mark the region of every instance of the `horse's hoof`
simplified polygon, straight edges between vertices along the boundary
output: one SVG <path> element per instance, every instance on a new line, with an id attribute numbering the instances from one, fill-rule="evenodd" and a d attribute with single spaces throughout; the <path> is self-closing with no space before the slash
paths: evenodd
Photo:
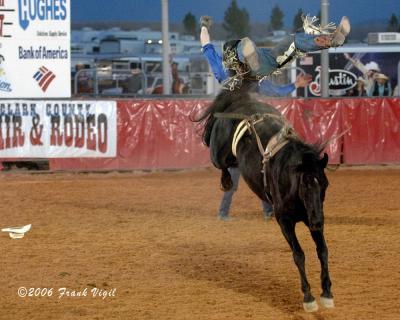
<path id="1" fill-rule="evenodd" d="M 223 215 L 219 214 L 218 216 L 219 220 L 224 221 L 229 221 L 234 220 L 228 215 Z"/>
<path id="2" fill-rule="evenodd" d="M 265 221 L 273 220 L 271 219 L 274 217 L 274 213 L 272 212 L 263 212 L 264 217 Z"/>
<path id="3" fill-rule="evenodd" d="M 333 298 L 320 297 L 320 302 L 323 307 L 328 308 L 334 308 L 334 302 Z"/>
<path id="4" fill-rule="evenodd" d="M 315 300 L 311 302 L 303 302 L 303 307 L 306 312 L 314 312 L 318 310 L 318 305 L 316 301 Z"/>

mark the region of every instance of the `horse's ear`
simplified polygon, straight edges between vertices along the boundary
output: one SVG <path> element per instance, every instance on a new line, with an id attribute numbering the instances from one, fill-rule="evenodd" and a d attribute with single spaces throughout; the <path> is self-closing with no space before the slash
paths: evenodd
<path id="1" fill-rule="evenodd" d="M 323 159 L 322 157 L 319 162 L 322 168 L 326 168 L 326 167 L 328 163 L 329 158 L 327 153 L 324 153 Z"/>

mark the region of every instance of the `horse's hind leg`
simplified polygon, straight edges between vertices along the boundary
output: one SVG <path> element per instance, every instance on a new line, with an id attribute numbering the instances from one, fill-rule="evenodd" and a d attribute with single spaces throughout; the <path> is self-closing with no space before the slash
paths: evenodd
<path id="1" fill-rule="evenodd" d="M 221 190 L 225 192 L 231 190 L 233 186 L 233 184 L 230 172 L 229 173 L 228 169 L 222 169 L 221 172 Z"/>
<path id="2" fill-rule="evenodd" d="M 318 305 L 316 302 L 314 297 L 312 296 L 310 286 L 306 276 L 305 269 L 305 256 L 303 251 L 299 243 L 295 233 L 295 224 L 292 220 L 281 219 L 279 222 L 280 227 L 285 238 L 289 244 L 292 250 L 294 261 L 299 271 L 301 279 L 301 288 L 304 295 L 303 304 L 304 310 L 307 312 L 313 312 L 318 310 Z"/>
<path id="3" fill-rule="evenodd" d="M 334 303 L 333 296 L 331 292 L 331 284 L 328 267 L 328 251 L 324 237 L 323 231 L 311 231 L 312 238 L 316 244 L 318 257 L 320 261 L 321 267 L 321 280 L 322 292 L 320 300 L 322 305 L 327 308 L 334 308 Z"/>

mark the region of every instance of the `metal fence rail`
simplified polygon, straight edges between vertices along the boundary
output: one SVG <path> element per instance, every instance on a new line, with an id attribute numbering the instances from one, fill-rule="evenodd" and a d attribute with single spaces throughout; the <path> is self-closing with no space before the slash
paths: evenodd
<path id="1" fill-rule="evenodd" d="M 158 70 L 147 73 L 141 69 L 123 69 L 107 67 L 87 68 L 78 70 L 73 77 L 73 83 L 72 87 L 74 96 L 118 96 L 146 96 L 162 94 L 162 73 Z M 220 89 L 220 86 L 214 78 L 213 72 L 188 72 L 180 72 L 179 76 L 188 88 L 188 91 L 184 95 L 196 96 L 203 95 L 216 95 Z M 271 75 L 270 80 L 277 85 L 284 85 L 288 83 L 292 83 L 298 74 L 305 74 L 305 71 L 299 67 L 289 67 L 284 69 L 283 68 L 281 73 L 275 75 Z M 301 96 L 308 97 L 308 90 L 302 90 Z M 294 96 L 298 96 L 299 92 L 295 92 Z"/>

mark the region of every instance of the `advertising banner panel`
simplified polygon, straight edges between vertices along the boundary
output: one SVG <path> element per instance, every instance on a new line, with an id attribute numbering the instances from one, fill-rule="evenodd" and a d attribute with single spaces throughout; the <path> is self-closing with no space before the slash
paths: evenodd
<path id="1" fill-rule="evenodd" d="M 392 52 L 341 52 L 329 53 L 329 64 L 330 68 L 329 75 L 329 95 L 335 97 L 351 96 L 349 97 L 360 96 L 366 96 L 370 93 L 373 97 L 379 95 L 374 92 L 375 88 L 369 85 L 371 75 L 371 71 L 384 74 L 388 79 L 390 89 L 384 96 L 392 95 L 393 91 L 397 84 L 398 73 L 398 68 L 400 61 L 400 47 L 397 46 Z M 313 79 L 307 89 L 309 97 L 321 97 L 321 77 L 320 54 L 310 54 L 297 61 L 297 65 L 307 73 L 311 74 Z M 356 86 L 358 80 L 363 81 L 365 90 L 363 94 L 359 94 Z M 303 94 L 299 88 L 299 95 Z"/>
<path id="2" fill-rule="evenodd" d="M 115 101 L 25 101 L 21 100 L 15 101 L 0 101 L 0 158 L 50 158 L 115 157 L 117 141 L 117 107 Z"/>
<path id="3" fill-rule="evenodd" d="M 70 40 L 70 0 L 0 0 L 0 98 L 65 98 L 71 96 Z"/>

